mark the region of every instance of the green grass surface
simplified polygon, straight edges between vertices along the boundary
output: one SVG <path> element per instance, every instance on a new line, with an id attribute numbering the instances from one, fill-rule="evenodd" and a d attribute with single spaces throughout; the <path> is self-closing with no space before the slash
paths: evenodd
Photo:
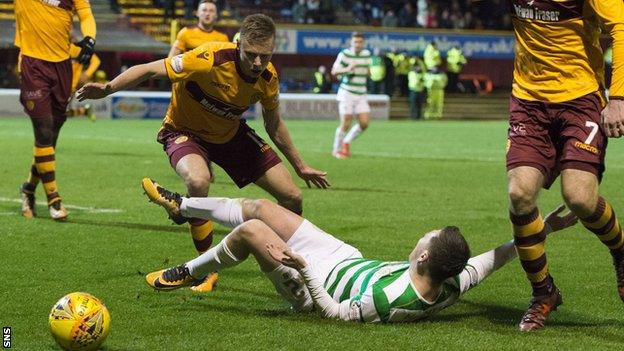
<path id="1" fill-rule="evenodd" d="M 73 206 L 68 223 L 56 223 L 49 219 L 45 205 L 38 206 L 40 217 L 30 221 L 19 217 L 18 186 L 24 180 L 32 158 L 32 132 L 28 118 L 0 119 L 0 255 L 2 284 L 0 291 L 0 325 L 12 327 L 14 350 L 58 350 L 48 331 L 47 316 L 54 301 L 69 292 L 86 290 L 105 301 L 112 315 L 111 331 L 104 350 L 340 349 L 381 349 L 525 349 L 620 349 L 624 341 L 623 305 L 616 294 L 613 271 L 606 251 L 594 236 L 579 226 L 549 237 L 547 248 L 552 272 L 564 295 L 564 304 L 551 318 L 548 328 L 534 334 L 519 334 L 516 325 L 529 300 L 529 286 L 517 260 L 465 295 L 461 301 L 426 322 L 404 325 L 364 325 L 325 320 L 314 314 L 299 315 L 289 312 L 252 260 L 222 273 L 217 292 L 199 295 L 186 290 L 158 294 L 144 285 L 144 273 L 185 261 L 195 255 L 187 228 L 171 225 L 161 209 L 147 202 L 139 185 L 141 177 L 150 176 L 174 190 L 185 191 L 155 139 L 159 121 L 98 121 L 70 120 L 63 129 L 57 151 L 57 181 L 65 203 Z M 404 260 L 422 233 L 450 224 L 459 225 L 476 255 L 511 238 L 507 216 L 506 183 L 504 157 L 506 122 L 376 122 L 352 147 L 354 158 L 338 161 L 329 155 L 336 122 L 287 122 L 296 145 L 309 165 L 328 171 L 332 189 L 303 189 L 305 215 L 320 227 L 359 248 L 367 258 Z M 607 158 L 607 169 L 602 192 L 622 214 L 624 203 L 620 187 L 624 172 L 624 144 L 612 140 Z M 254 185 L 239 191 L 220 168 L 210 194 L 231 197 L 268 197 Z M 542 211 L 555 207 L 560 200 L 558 183 L 539 198 Z M 219 226 L 216 241 L 228 232 Z M 88 209 L 114 209 L 118 212 L 99 212 Z M 260 124 L 252 123 L 263 136 Z M 38 200 L 46 198 L 38 189 Z"/>

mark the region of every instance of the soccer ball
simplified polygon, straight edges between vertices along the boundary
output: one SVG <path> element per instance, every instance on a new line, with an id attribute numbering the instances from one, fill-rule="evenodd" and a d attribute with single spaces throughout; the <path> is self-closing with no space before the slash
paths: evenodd
<path id="1" fill-rule="evenodd" d="M 63 297 L 53 306 L 49 316 L 49 324 L 51 332 L 56 341 L 64 350 L 75 351 L 83 351 L 96 350 L 105 340 L 109 332 L 110 322 L 110 315 L 105 305 L 97 298 L 87 293 L 79 292 L 74 292 Z"/>

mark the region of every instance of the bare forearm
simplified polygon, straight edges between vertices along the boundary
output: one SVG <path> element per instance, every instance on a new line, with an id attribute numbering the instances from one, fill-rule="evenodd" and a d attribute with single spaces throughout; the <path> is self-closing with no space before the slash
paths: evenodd
<path id="1" fill-rule="evenodd" d="M 291 165 L 296 169 L 300 169 L 305 165 L 294 145 L 287 129 L 281 119 L 279 119 L 274 122 L 265 123 L 266 130 L 269 136 L 276 146 L 288 160 Z"/>
<path id="2" fill-rule="evenodd" d="M 159 63 L 164 66 L 164 61 L 157 61 L 152 63 L 137 65 L 132 67 L 125 71 L 107 84 L 107 89 L 110 89 L 109 94 L 112 93 L 134 87 L 151 78 L 162 77 L 157 70 L 151 69 L 151 67 Z"/>

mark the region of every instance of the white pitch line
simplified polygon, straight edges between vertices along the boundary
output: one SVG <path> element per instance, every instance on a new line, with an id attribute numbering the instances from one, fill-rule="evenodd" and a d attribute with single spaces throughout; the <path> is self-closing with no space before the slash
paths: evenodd
<path id="1" fill-rule="evenodd" d="M 68 204 L 64 204 L 65 208 L 75 210 L 84 211 L 88 213 L 121 213 L 125 211 L 118 209 L 111 209 L 101 208 L 87 207 Z M 0 197 L 0 202 L 22 203 L 20 199 L 15 199 Z M 47 202 L 37 202 L 37 205 L 47 206 Z"/>

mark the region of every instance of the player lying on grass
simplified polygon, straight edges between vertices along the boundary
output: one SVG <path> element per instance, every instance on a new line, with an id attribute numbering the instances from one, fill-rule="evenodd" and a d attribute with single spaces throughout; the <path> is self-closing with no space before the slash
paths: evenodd
<path id="1" fill-rule="evenodd" d="M 189 217 L 210 219 L 234 229 L 218 244 L 200 256 L 179 266 L 151 273 L 146 276 L 147 284 L 158 290 L 171 290 L 200 283 L 210 272 L 219 271 L 238 265 L 252 254 L 265 274 L 274 285 L 278 293 L 298 311 L 311 311 L 315 305 L 325 317 L 366 322 L 403 322 L 419 320 L 453 304 L 460 296 L 517 255 L 511 241 L 471 259 L 467 243 L 457 227 L 447 227 L 427 233 L 419 240 L 407 261 L 388 262 L 364 259 L 358 249 L 326 233 L 307 220 L 282 207 L 267 200 L 215 198 L 187 198 L 165 189 L 146 177 L 141 184 L 150 200 L 164 207 L 172 218 Z M 573 214 L 559 216 L 563 206 L 546 216 L 548 232 L 557 231 L 572 225 L 577 221 Z"/>

